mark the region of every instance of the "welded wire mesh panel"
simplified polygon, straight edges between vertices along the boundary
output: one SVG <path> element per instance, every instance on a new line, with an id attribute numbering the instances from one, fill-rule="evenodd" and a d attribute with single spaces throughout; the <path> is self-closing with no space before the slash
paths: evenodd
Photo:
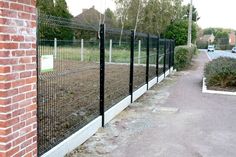
<path id="1" fill-rule="evenodd" d="M 106 31 L 105 40 L 105 62 L 106 60 L 105 69 L 105 96 L 104 101 L 105 105 L 105 109 L 106 111 L 129 95 L 129 88 L 130 66 L 130 32 L 125 32 L 125 33 L 121 35 L 120 32 L 117 32 L 113 30 L 108 30 Z"/>
<path id="2" fill-rule="evenodd" d="M 38 146 L 39 154 L 41 155 L 74 133 L 94 119 L 99 116 L 99 56 L 99 41 L 97 38 L 97 31 L 92 29 L 89 27 L 86 28 L 79 25 L 76 21 L 55 17 L 43 15 L 39 15 L 38 50 Z"/>
<path id="3" fill-rule="evenodd" d="M 156 77 L 156 68 L 157 52 L 157 37 L 153 36 L 151 38 L 150 36 L 149 45 L 149 81 Z"/>
<path id="4" fill-rule="evenodd" d="M 160 77 L 163 73 L 164 75 L 164 59 L 165 55 L 164 55 L 165 41 L 164 39 L 160 39 L 159 54 L 159 75 Z"/>
<path id="5" fill-rule="evenodd" d="M 40 14 L 38 18 L 38 51 L 37 55 L 38 71 L 38 150 L 40 155 L 46 152 L 77 131 L 100 115 L 103 115 L 103 101 L 105 106 L 105 111 L 109 109 L 126 97 L 130 95 L 132 85 L 134 91 L 138 89 L 148 81 L 156 77 L 157 55 L 159 51 L 158 59 L 159 75 L 161 75 L 168 69 L 171 62 L 171 41 L 166 42 L 160 39 L 159 50 L 156 36 L 151 36 L 148 40 L 148 35 L 141 33 L 135 33 L 134 44 L 134 66 L 130 66 L 131 44 L 131 31 L 122 31 L 118 29 L 105 29 L 105 75 L 103 75 L 103 58 L 99 55 L 103 56 L 103 35 L 99 40 L 99 26 L 81 25 L 79 21 L 44 15 Z M 133 75 L 130 76 L 132 67 L 133 67 Z M 101 34 L 103 34 L 103 25 L 101 25 L 102 29 Z M 103 82 L 105 77 L 105 85 Z M 105 89 L 103 91 L 103 84 Z"/>
<path id="6" fill-rule="evenodd" d="M 138 34 L 137 32 L 135 39 L 135 46 L 134 51 L 135 49 L 134 56 L 134 64 L 133 81 L 133 87 L 134 91 L 138 89 L 145 84 L 146 84 L 146 73 L 147 49 L 147 35 L 145 34 Z"/>
<path id="7" fill-rule="evenodd" d="M 165 71 L 168 71 L 169 69 L 170 62 L 171 48 L 170 43 L 171 45 L 170 40 L 166 40 L 166 59 L 165 64 L 166 62 L 165 67 Z"/>

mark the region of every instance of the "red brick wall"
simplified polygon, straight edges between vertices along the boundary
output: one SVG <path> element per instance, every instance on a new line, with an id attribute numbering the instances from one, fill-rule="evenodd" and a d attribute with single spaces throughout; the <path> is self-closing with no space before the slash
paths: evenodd
<path id="1" fill-rule="evenodd" d="M 231 32 L 229 36 L 230 40 L 230 45 L 235 45 L 236 43 L 236 37 L 234 32 Z"/>
<path id="2" fill-rule="evenodd" d="M 0 157 L 19 156 L 37 156 L 37 130 L 36 111 L 37 107 L 36 102 L 36 82 L 37 78 L 36 71 L 36 17 L 35 0 L 0 0 Z"/>

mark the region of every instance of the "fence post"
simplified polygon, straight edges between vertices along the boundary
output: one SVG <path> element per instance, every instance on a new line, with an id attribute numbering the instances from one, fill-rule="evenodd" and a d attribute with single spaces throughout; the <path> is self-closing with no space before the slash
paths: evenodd
<path id="1" fill-rule="evenodd" d="M 104 86 L 105 82 L 105 35 L 104 24 L 101 24 L 100 27 L 100 113 L 102 117 L 102 127 L 104 127 L 104 100 L 105 88 L 105 84 Z"/>
<path id="2" fill-rule="evenodd" d="M 138 51 L 138 64 L 141 64 L 141 40 L 139 40 Z"/>
<path id="3" fill-rule="evenodd" d="M 147 52 L 146 57 L 147 57 L 146 60 L 146 77 L 147 91 L 148 89 L 149 75 L 149 44 L 150 36 L 148 33 L 147 38 L 147 46 L 146 44 L 147 48 L 147 50 L 146 54 Z"/>
<path id="4" fill-rule="evenodd" d="M 171 41 L 171 68 L 172 68 L 174 63 L 173 62 L 174 58 L 173 60 L 174 55 L 173 57 L 174 51 L 174 43 L 172 39 Z"/>
<path id="5" fill-rule="evenodd" d="M 172 64 L 171 65 L 172 68 L 174 64 L 173 60 L 174 62 L 174 41 L 172 39 L 171 44 L 172 42 L 172 47 L 171 51 L 172 49 L 171 53 L 172 51 L 171 56 L 172 56 L 171 61 Z"/>
<path id="6" fill-rule="evenodd" d="M 54 57 L 56 60 L 57 56 L 57 38 L 54 38 Z"/>
<path id="7" fill-rule="evenodd" d="M 81 39 L 81 60 L 83 63 L 84 59 L 84 39 Z"/>
<path id="8" fill-rule="evenodd" d="M 157 81 L 158 83 L 159 71 L 159 53 L 160 41 L 158 36 L 157 41 L 157 48 L 156 46 L 157 50 L 156 65 L 156 71 Z"/>
<path id="9" fill-rule="evenodd" d="M 174 70 L 175 66 L 175 40 L 173 40 L 173 66 L 172 64 Z"/>
<path id="10" fill-rule="evenodd" d="M 165 78 L 166 66 L 166 39 L 164 39 L 164 65 L 163 70 L 164 76 Z"/>
<path id="11" fill-rule="evenodd" d="M 110 43 L 109 56 L 109 61 L 111 64 L 112 60 L 112 39 L 110 39 Z"/>
<path id="12" fill-rule="evenodd" d="M 131 95 L 131 104 L 133 101 L 133 75 L 134 71 L 133 73 L 134 67 L 134 47 L 135 35 L 134 30 L 131 30 L 131 41 L 130 45 L 131 43 L 130 48 L 130 73 L 129 88 L 129 95 Z"/>
<path id="13" fill-rule="evenodd" d="M 169 49 L 168 47 L 169 52 L 168 50 L 169 60 L 169 68 L 168 66 L 169 70 L 170 70 L 172 62 L 171 60 L 172 58 L 172 45 L 171 40 L 168 40 L 168 45 Z"/>

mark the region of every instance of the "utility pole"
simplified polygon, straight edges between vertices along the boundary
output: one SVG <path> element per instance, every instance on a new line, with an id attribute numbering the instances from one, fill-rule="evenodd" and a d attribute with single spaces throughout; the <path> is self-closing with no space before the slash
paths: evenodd
<path id="1" fill-rule="evenodd" d="M 192 37 L 192 13 L 193 9 L 192 4 L 192 0 L 191 1 L 190 6 L 189 19 L 188 33 L 188 41 L 187 45 L 190 47 L 191 47 Z"/>

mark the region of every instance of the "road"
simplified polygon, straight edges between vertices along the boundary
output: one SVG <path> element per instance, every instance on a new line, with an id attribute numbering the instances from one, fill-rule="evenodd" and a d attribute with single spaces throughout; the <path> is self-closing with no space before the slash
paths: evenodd
<path id="1" fill-rule="evenodd" d="M 227 51 L 217 50 L 214 52 L 208 52 L 208 55 L 211 60 L 221 57 L 228 57 L 235 58 L 236 60 L 236 53 L 232 53 L 231 51 Z M 206 49 L 205 51 L 207 51 Z"/>

